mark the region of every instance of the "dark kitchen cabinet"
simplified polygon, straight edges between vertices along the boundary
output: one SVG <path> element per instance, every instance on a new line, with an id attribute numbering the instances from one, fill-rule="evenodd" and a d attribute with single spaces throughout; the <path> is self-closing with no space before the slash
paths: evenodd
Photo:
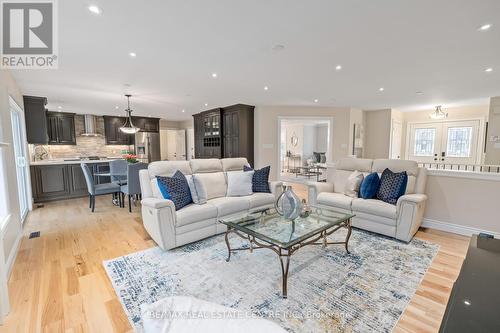
<path id="1" fill-rule="evenodd" d="M 195 131 L 195 152 L 196 158 L 222 158 L 222 124 L 221 109 L 217 108 L 194 115 Z"/>
<path id="2" fill-rule="evenodd" d="M 70 192 L 70 182 L 69 178 L 70 176 L 68 170 L 67 165 L 40 165 L 40 166 L 31 166 L 31 176 L 34 201 L 38 202 L 54 200 L 63 197 L 69 196 Z"/>
<path id="3" fill-rule="evenodd" d="M 140 128 L 142 133 L 143 132 L 159 132 L 159 118 L 139 117 L 132 117 L 132 121 L 134 125 L 135 126 Z"/>
<path id="4" fill-rule="evenodd" d="M 72 164 L 68 165 L 70 177 L 70 191 L 72 195 L 77 196 L 83 196 L 88 194 L 88 189 L 84 174 L 80 164 Z"/>
<path id="5" fill-rule="evenodd" d="M 45 97 L 29 96 L 23 96 L 23 100 L 25 116 L 26 131 L 27 137 L 27 142 L 31 144 L 48 144 L 48 132 L 47 127 L 46 108 L 47 100 Z"/>
<path id="6" fill-rule="evenodd" d="M 48 144 L 53 145 L 76 145 L 75 125 L 74 118 L 75 114 L 71 113 L 51 112 L 47 112 L 47 122 Z"/>
<path id="7" fill-rule="evenodd" d="M 129 145 L 133 144 L 134 140 L 134 135 L 123 133 L 119 128 L 125 124 L 126 118 L 124 117 L 108 116 L 104 116 L 104 121 L 105 141 L 107 145 Z"/>

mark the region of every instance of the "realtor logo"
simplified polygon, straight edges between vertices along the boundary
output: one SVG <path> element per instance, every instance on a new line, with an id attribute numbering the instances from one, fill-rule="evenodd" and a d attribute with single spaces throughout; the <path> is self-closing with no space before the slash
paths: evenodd
<path id="1" fill-rule="evenodd" d="M 42 1 L 32 0 L 30 1 L 2 0 L 1 5 L 2 29 L 1 68 L 20 69 L 52 69 L 57 68 L 57 44 L 56 21 L 57 17 L 55 0 L 46 0 Z"/>

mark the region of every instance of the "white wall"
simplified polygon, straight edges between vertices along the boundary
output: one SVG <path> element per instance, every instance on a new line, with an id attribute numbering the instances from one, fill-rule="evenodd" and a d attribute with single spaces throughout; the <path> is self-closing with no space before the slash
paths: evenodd
<path id="1" fill-rule="evenodd" d="M 328 146 L 328 125 L 326 124 L 320 124 L 315 126 L 315 139 L 314 152 L 327 152 Z"/>
<path id="2" fill-rule="evenodd" d="M 500 164 L 500 141 L 495 142 L 489 139 L 493 136 L 500 136 L 500 97 L 495 97 L 490 99 L 489 115 L 488 126 L 488 136 L 486 144 L 485 164 L 493 164 L 497 165 Z"/>
<path id="3" fill-rule="evenodd" d="M 374 159 L 379 158 L 389 158 L 390 152 L 390 141 L 391 125 L 392 109 L 385 109 L 383 110 L 376 110 L 364 111 L 365 123 L 365 147 L 363 156 L 366 158 L 370 158 Z"/>
<path id="4" fill-rule="evenodd" d="M 254 112 L 254 123 L 255 167 L 260 168 L 271 164 L 271 179 L 277 179 L 279 171 L 279 139 L 278 118 L 287 116 L 294 117 L 330 117 L 334 119 L 333 128 L 330 135 L 330 140 L 332 149 L 331 160 L 336 161 L 340 158 L 348 155 L 349 131 L 350 108 L 332 107 L 288 106 L 257 106 Z"/>
<path id="5" fill-rule="evenodd" d="M 4 70 L 0 70 L 0 122 L 1 126 L 0 137 L 0 142 L 8 143 L 3 156 L 4 158 L 0 161 L 3 165 L 3 169 L 7 180 L 5 186 L 8 194 L 7 203 L 7 209 L 10 214 L 8 219 L 2 226 L 0 233 L 1 241 L 3 245 L 2 251 L 9 270 L 13 264 L 22 232 L 20 220 L 20 212 L 18 194 L 16 168 L 14 155 L 14 151 L 12 145 L 13 141 L 12 132 L 9 102 L 9 95 L 23 108 L 23 102 L 22 95 L 9 71 Z M 5 279 L 3 275 L 0 280 Z"/>

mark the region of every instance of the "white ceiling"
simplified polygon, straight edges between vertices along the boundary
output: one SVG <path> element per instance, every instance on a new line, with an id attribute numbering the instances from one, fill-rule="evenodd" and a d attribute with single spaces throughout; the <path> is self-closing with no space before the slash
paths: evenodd
<path id="1" fill-rule="evenodd" d="M 500 94 L 500 0 L 406 0 L 318 0 L 314 1 L 292 0 L 245 1 L 241 0 L 154 0 L 142 1 L 120 0 L 80 1 L 59 1 L 59 70 L 13 71 L 23 93 L 48 97 L 51 109 L 61 105 L 64 111 L 100 114 L 122 114 L 126 101 L 122 95 L 127 92 L 133 93 L 132 106 L 136 115 L 150 115 L 176 120 L 189 119 L 192 114 L 211 107 L 242 103 L 257 105 L 294 105 L 349 106 L 365 109 L 394 107 L 403 110 L 430 108 L 437 104 L 451 105 L 487 103 L 487 98 Z M 103 11 L 101 15 L 94 15 L 87 10 L 88 4 L 97 4 Z M 479 33 L 478 28 L 485 23 L 494 24 L 489 31 Z M 129 57 L 128 52 L 137 52 L 136 59 Z M 495 69 L 490 73 L 483 72 L 488 66 Z M 335 71 L 336 64 L 342 64 L 342 70 Z M 281 50 L 275 50 L 276 45 L 286 46 Z M 215 79 L 210 76 L 214 71 L 219 76 Z"/>

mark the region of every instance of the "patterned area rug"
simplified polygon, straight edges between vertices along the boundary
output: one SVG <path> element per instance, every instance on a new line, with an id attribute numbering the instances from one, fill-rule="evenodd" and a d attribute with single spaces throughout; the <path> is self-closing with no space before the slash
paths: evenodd
<path id="1" fill-rule="evenodd" d="M 408 244 L 354 228 L 349 244 L 351 254 L 346 253 L 343 246 L 331 245 L 324 250 L 319 246 L 306 246 L 295 253 L 291 258 L 288 286 L 288 299 L 281 298 L 281 270 L 278 257 L 272 250 L 258 249 L 253 252 L 242 251 L 232 254 L 230 262 L 226 262 L 227 250 L 223 236 L 218 236 L 166 252 L 156 247 L 104 262 L 105 268 L 132 324 L 137 331 L 141 331 L 140 304 L 152 303 L 167 296 L 188 295 L 268 318 L 291 332 L 390 332 L 403 312 L 438 250 L 437 245 L 415 239 Z M 330 240 L 343 240 L 345 233 L 341 231 L 330 236 Z M 242 241 L 234 235 L 231 239 L 232 247 Z"/>

